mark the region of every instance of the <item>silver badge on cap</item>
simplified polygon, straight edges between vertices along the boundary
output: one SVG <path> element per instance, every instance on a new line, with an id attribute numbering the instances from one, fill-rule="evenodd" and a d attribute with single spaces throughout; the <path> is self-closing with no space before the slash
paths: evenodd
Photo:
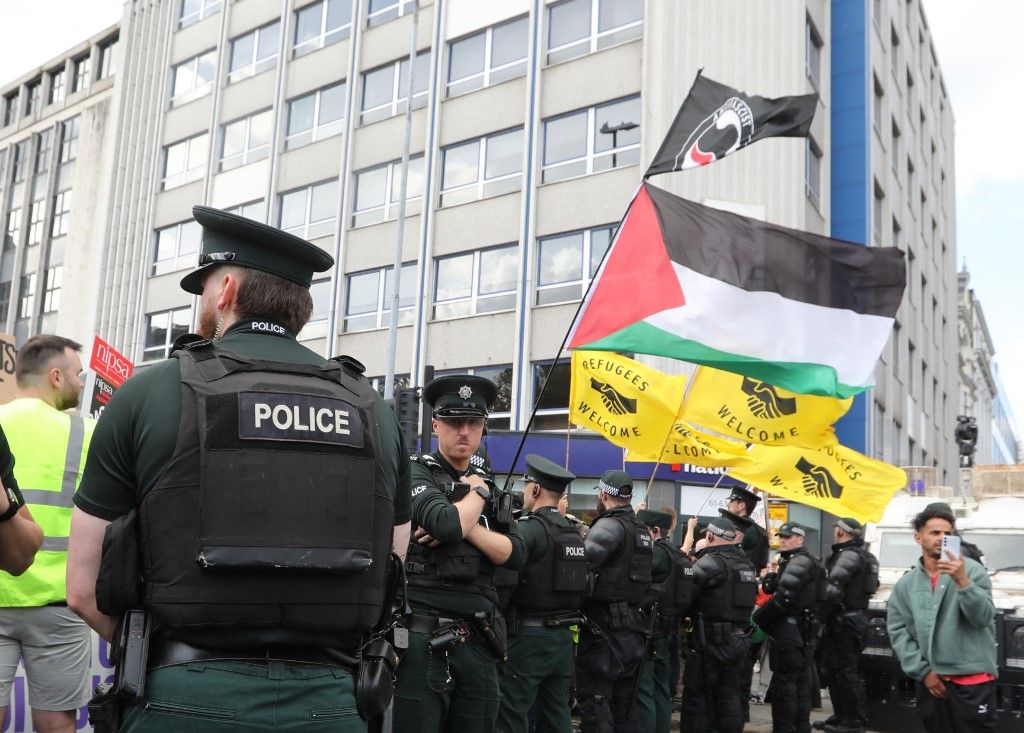
<path id="1" fill-rule="evenodd" d="M 458 393 L 460 397 L 464 400 L 469 399 L 472 395 L 472 389 L 467 385 L 463 385 L 465 386 L 460 387 Z"/>

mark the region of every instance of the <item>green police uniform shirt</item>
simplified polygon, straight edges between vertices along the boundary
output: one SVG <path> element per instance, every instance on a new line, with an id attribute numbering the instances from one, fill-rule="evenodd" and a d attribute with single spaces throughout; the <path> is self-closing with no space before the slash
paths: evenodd
<path id="1" fill-rule="evenodd" d="M 139 372 L 118 389 L 104 411 L 95 429 L 80 486 L 74 498 L 75 505 L 88 514 L 110 521 L 129 512 L 140 504 L 142 498 L 156 483 L 174 452 L 180 421 L 180 375 L 178 359 L 169 359 Z M 394 525 L 410 521 L 410 474 L 407 448 L 394 413 L 378 398 L 375 407 L 379 427 L 380 453 L 385 472 L 385 482 L 394 501 Z M 253 331 L 250 320 L 245 320 L 228 329 L 218 346 L 246 357 L 290 363 L 323 365 L 327 360 L 300 344 L 289 333 L 275 334 Z"/>
<path id="2" fill-rule="evenodd" d="M 462 530 L 457 508 L 445 496 L 442 485 L 429 468 L 419 461 L 413 461 L 411 466 L 412 482 L 412 517 L 414 524 L 425 529 L 432 537 L 442 543 L 462 541 Z M 459 591 L 409 586 L 408 591 L 409 604 L 415 609 L 422 611 L 436 611 L 461 616 L 471 615 L 477 611 L 491 612 L 495 605 L 483 595 Z M 517 527 L 513 524 L 507 535 L 512 543 L 512 554 L 502 567 L 512 570 L 520 570 L 525 566 L 527 555 L 522 536 Z M 436 451 L 431 455 L 442 467 L 449 476 L 450 481 L 457 482 L 462 474 L 448 463 L 440 453 Z"/>
<path id="3" fill-rule="evenodd" d="M 658 583 L 663 582 L 667 578 L 671 571 L 672 563 L 668 550 L 662 545 L 655 542 L 653 547 L 652 564 L 652 583 Z"/>

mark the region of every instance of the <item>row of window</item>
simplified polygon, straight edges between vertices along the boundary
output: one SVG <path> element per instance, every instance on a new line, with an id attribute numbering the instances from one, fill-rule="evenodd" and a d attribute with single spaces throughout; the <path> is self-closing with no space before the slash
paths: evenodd
<path id="1" fill-rule="evenodd" d="M 64 66 L 60 66 L 28 82 L 25 86 L 25 92 L 22 96 L 19 90 L 12 91 L 3 97 L 0 115 L 0 128 L 12 124 L 19 119 L 19 113 L 25 117 L 34 116 L 44 105 L 43 100 L 44 82 L 46 87 L 45 105 L 57 103 L 64 100 L 68 92 L 68 69 Z M 76 93 L 86 88 L 91 80 L 91 56 L 87 53 L 71 60 L 70 93 Z M 114 54 L 117 40 L 115 36 L 99 45 L 99 61 L 95 80 L 103 79 L 114 73 Z"/>
<path id="2" fill-rule="evenodd" d="M 343 27 L 347 30 L 351 24 L 353 4 L 352 0 L 323 0 L 296 10 L 296 46 L 308 41 L 317 30 L 323 31 L 323 24 L 334 31 Z M 367 0 L 367 26 L 372 27 L 411 12 L 414 0 Z M 222 6 L 222 0 L 181 0 L 178 22 L 178 28 L 186 28 L 219 11 Z"/>
<path id="3" fill-rule="evenodd" d="M 11 157 L 11 171 L 10 180 L 13 185 L 21 184 L 27 177 L 27 164 L 31 139 L 27 138 L 7 148 L 0 150 L 0 191 L 6 186 L 5 165 L 9 149 Z M 63 165 L 74 161 L 77 156 L 81 117 L 77 116 L 61 122 L 58 127 L 61 142 L 59 152 L 58 165 Z M 42 131 L 35 136 L 36 144 L 32 174 L 37 176 L 47 172 L 51 155 L 53 132 L 53 128 Z"/>

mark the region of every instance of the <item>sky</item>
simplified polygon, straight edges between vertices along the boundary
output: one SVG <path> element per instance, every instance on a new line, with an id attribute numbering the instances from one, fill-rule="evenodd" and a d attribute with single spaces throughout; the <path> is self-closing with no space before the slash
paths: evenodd
<path id="1" fill-rule="evenodd" d="M 1024 95 L 1019 94 L 1024 78 L 1024 44 L 1019 43 L 1019 29 L 1024 26 L 1024 4 L 1018 0 L 985 0 L 984 4 L 954 0 L 922 0 L 956 122 L 957 250 L 958 268 L 965 261 L 971 273 L 971 283 L 981 303 L 996 351 L 996 362 L 1020 431 L 1024 431 L 1024 328 L 1019 294 L 1024 287 L 1024 145 L 1018 144 L 1019 121 L 1024 119 Z M 0 80 L 8 81 L 48 61 L 80 41 L 120 20 L 122 0 L 0 0 Z"/>

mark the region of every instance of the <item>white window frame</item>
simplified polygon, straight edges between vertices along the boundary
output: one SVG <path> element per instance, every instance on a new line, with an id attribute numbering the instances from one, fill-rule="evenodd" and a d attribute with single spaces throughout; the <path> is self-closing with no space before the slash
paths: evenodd
<path id="1" fill-rule="evenodd" d="M 9 95 L 3 97 L 4 108 L 3 127 L 17 122 L 19 109 L 19 93 L 15 92 Z"/>
<path id="2" fill-rule="evenodd" d="M 599 3 L 605 0 L 590 0 L 590 30 L 587 36 L 566 43 L 556 47 L 550 47 L 550 9 L 562 3 L 553 3 L 547 6 L 546 27 L 549 33 L 545 39 L 545 64 L 550 65 L 581 57 L 605 48 L 635 40 L 643 36 L 643 24 L 645 19 L 643 15 L 639 20 L 603 31 L 599 31 L 600 9 Z M 636 34 L 605 43 L 604 40 L 611 36 L 615 36 L 636 27 Z M 558 54 L 576 46 L 586 46 L 582 51 L 563 56 Z M 552 55 L 559 55 L 556 59 L 552 60 Z"/>
<path id="3" fill-rule="evenodd" d="M 178 18 L 178 28 L 182 29 L 194 24 L 219 11 L 222 4 L 221 0 L 198 0 L 199 4 L 199 9 L 187 16 L 184 15 L 185 9 L 185 5 L 183 1 L 179 7 Z"/>
<path id="4" fill-rule="evenodd" d="M 821 207 L 821 170 L 823 158 L 823 153 L 812 137 L 808 136 L 806 140 L 805 153 L 805 193 L 819 211 Z"/>
<path id="5" fill-rule="evenodd" d="M 203 178 L 208 164 L 209 148 L 209 134 L 204 132 L 189 138 L 164 146 L 162 153 L 162 165 L 163 173 L 161 181 L 162 190 L 169 190 Z M 169 176 L 166 169 L 168 159 L 171 149 L 183 145 L 185 146 L 185 169 Z M 201 164 L 191 167 L 187 166 L 192 154 L 192 148 L 201 142 L 207 147 L 206 153 L 202 158 Z"/>
<path id="6" fill-rule="evenodd" d="M 347 80 L 339 82 L 293 98 L 288 100 L 285 121 L 285 150 L 291 150 L 342 133 L 345 127 L 348 95 Z M 311 97 L 314 97 L 313 124 L 311 128 L 296 133 L 288 134 L 288 127 L 291 117 L 292 105 Z M 323 93 L 338 86 L 345 86 L 342 95 L 342 118 L 322 124 L 319 123 L 319 118 Z"/>
<path id="7" fill-rule="evenodd" d="M 49 73 L 50 86 L 48 96 L 48 104 L 53 104 L 63 101 L 66 97 L 66 79 L 67 75 L 65 66 L 54 70 Z"/>
<path id="8" fill-rule="evenodd" d="M 73 189 L 56 192 L 54 196 L 54 203 L 51 228 L 51 238 L 59 237 L 67 234 L 70 227 L 70 218 L 73 202 Z"/>
<path id="9" fill-rule="evenodd" d="M 211 92 L 217 77 L 216 58 L 216 51 L 212 49 L 192 57 L 172 66 L 170 71 L 171 75 L 170 92 L 171 92 L 170 107 L 178 106 L 202 97 Z M 174 84 L 178 69 L 188 65 L 192 66 L 191 72 L 193 83 L 191 87 L 175 94 Z M 214 61 L 213 78 L 208 82 L 198 83 L 198 71 L 200 60 L 206 57 L 210 57 Z"/>
<path id="10" fill-rule="evenodd" d="M 412 11 L 415 0 L 391 0 L 388 6 L 370 12 L 370 0 L 366 0 L 367 14 L 367 27 L 371 28 L 406 15 Z"/>
<path id="11" fill-rule="evenodd" d="M 80 134 L 81 118 L 80 114 L 63 121 L 61 127 L 61 145 L 59 163 L 64 164 L 74 161 L 77 157 L 78 138 Z"/>
<path id="12" fill-rule="evenodd" d="M 40 77 L 26 85 L 27 94 L 26 99 L 25 116 L 30 117 L 39 111 L 42 100 L 42 78 Z"/>
<path id="13" fill-rule="evenodd" d="M 400 71 L 402 63 L 409 63 L 409 58 L 405 57 L 392 62 L 362 72 L 360 81 L 363 94 L 360 101 L 360 113 L 359 122 L 361 126 L 393 117 L 405 111 L 405 88 Z M 382 70 L 392 67 L 392 93 L 390 101 L 368 109 L 363 108 L 367 76 Z M 428 78 L 428 83 L 424 89 L 418 92 L 414 91 L 412 100 L 413 110 L 426 106 L 431 85 Z M 430 50 L 417 53 L 417 59 L 423 56 L 428 57 L 428 69 Z"/>
<path id="14" fill-rule="evenodd" d="M 448 42 L 447 46 L 448 72 L 446 76 L 446 97 L 451 98 L 525 75 L 528 52 L 529 34 L 528 16 L 520 16 Z M 497 66 L 492 66 L 493 36 L 496 29 L 527 20 L 526 42 L 523 57 Z M 451 58 L 452 46 L 482 34 L 485 38 L 484 47 L 484 61 L 482 71 L 456 79 L 451 79 Z M 480 85 L 469 86 L 468 83 L 480 79 Z M 505 74 L 519 66 L 521 70 Z M 452 89 L 463 86 L 467 88 Z M 501 77 L 494 80 L 494 76 Z"/>
<path id="15" fill-rule="evenodd" d="M 342 330 L 346 333 L 364 332 L 389 327 L 391 302 L 386 289 L 387 277 L 394 269 L 393 265 L 346 273 L 346 290 Z M 377 275 L 377 294 L 375 310 L 354 314 L 349 313 L 352 278 L 369 275 L 374 273 Z M 413 287 L 413 302 L 408 305 L 400 305 L 398 323 L 399 327 L 413 324 L 419 299 Z M 403 262 L 401 273 L 402 283 L 414 281 L 417 276 L 417 262 Z M 350 320 L 374 318 L 373 326 L 350 327 Z"/>
<path id="16" fill-rule="evenodd" d="M 522 187 L 523 171 L 521 151 L 519 171 L 486 179 L 487 152 L 491 139 L 518 131 L 523 133 L 524 128 L 518 127 L 490 134 L 482 137 L 447 146 L 441 150 L 441 187 L 438 207 L 454 205 L 519 191 Z M 444 187 L 445 171 L 445 162 L 450 151 L 474 144 L 478 145 L 478 153 L 476 181 L 451 187 Z M 503 182 L 514 182 L 518 179 L 517 185 L 511 187 L 497 186 L 498 190 L 488 190 Z M 453 200 L 446 201 L 446 197 Z"/>
<path id="17" fill-rule="evenodd" d="M 45 199 L 39 199 L 30 202 L 29 206 L 28 227 L 26 246 L 33 246 L 41 244 L 43 237 L 43 225 L 45 210 Z"/>
<path id="18" fill-rule="evenodd" d="M 821 86 L 822 63 L 824 42 L 812 19 L 808 15 L 805 20 L 805 72 L 815 90 L 820 90 Z"/>
<path id="19" fill-rule="evenodd" d="M 175 315 L 184 313 L 188 314 L 184 321 L 186 331 L 191 325 L 192 319 L 191 306 L 184 306 L 145 314 L 143 321 L 143 337 L 141 341 L 141 363 L 149 363 L 167 358 L 174 341 L 173 335 Z M 148 340 L 153 317 L 167 315 L 167 323 L 164 343 L 160 345 L 149 345 Z M 181 325 L 181 319 L 177 325 Z"/>
<path id="20" fill-rule="evenodd" d="M 541 307 L 579 301 L 593 277 L 589 272 L 593 249 L 593 236 L 595 232 L 609 230 L 609 248 L 615 231 L 615 223 L 582 229 L 578 229 L 555 233 L 537 238 L 536 243 L 536 293 L 534 297 L 534 305 Z M 546 283 L 542 284 L 542 264 L 541 249 L 546 241 L 578 234 L 582 236 L 580 256 L 581 271 L 581 278 L 573 280 Z M 574 297 L 540 302 L 541 293 L 545 291 L 553 291 L 578 285 L 579 291 Z"/>
<path id="21" fill-rule="evenodd" d="M 20 238 L 22 223 L 22 207 L 8 209 L 5 226 L 5 239 L 3 249 L 12 249 L 20 244 L 19 240 Z"/>
<path id="22" fill-rule="evenodd" d="M 543 408 L 538 407 L 535 418 L 563 418 L 565 422 L 558 427 L 544 427 L 535 423 L 531 430 L 537 432 L 544 432 L 563 431 L 567 429 L 577 429 L 569 424 L 569 406 L 568 401 L 565 407 Z M 531 375 L 530 386 L 533 400 L 536 401 L 541 394 L 540 376 L 544 377 L 545 381 L 551 376 L 549 372 L 553 362 L 549 361 L 534 361 L 530 363 Z M 571 365 L 565 361 L 556 365 L 556 369 L 565 369 L 567 377 L 571 380 Z"/>
<path id="23" fill-rule="evenodd" d="M 72 87 L 71 92 L 76 93 L 88 87 L 90 81 L 91 65 L 91 56 L 87 54 L 76 58 L 72 61 L 73 70 Z"/>
<path id="24" fill-rule="evenodd" d="M 313 302 L 313 310 L 311 311 L 310 318 L 306 325 L 323 322 L 327 320 L 330 314 L 331 310 L 334 310 L 330 301 L 330 289 L 332 278 L 328 276 L 326 277 L 317 277 L 311 281 L 310 291 Z M 316 310 L 316 299 L 313 294 L 320 288 L 326 286 L 327 292 L 327 310 L 320 316 Z"/>
<path id="25" fill-rule="evenodd" d="M 323 186 L 333 184 L 340 187 L 339 179 L 333 178 L 298 187 L 278 194 L 278 227 L 287 232 L 305 239 L 316 239 L 327 236 L 333 236 L 337 229 L 337 207 L 332 208 L 331 216 L 313 221 L 310 220 L 313 195 L 314 189 Z M 305 191 L 304 218 L 302 225 L 285 228 L 280 220 L 284 209 L 283 203 L 286 196 L 292 195 Z M 330 224 L 330 230 L 321 233 L 317 230 L 311 233 L 311 228 Z"/>
<path id="26" fill-rule="evenodd" d="M 252 145 L 252 130 L 254 119 L 262 115 L 267 115 L 272 133 L 272 120 L 273 110 L 268 108 L 241 118 L 222 124 L 220 132 L 220 144 L 221 156 L 219 160 L 219 171 L 231 170 L 257 161 L 266 159 L 269 155 L 272 141 L 272 134 L 268 136 L 266 142 L 258 145 Z M 228 127 L 244 123 L 244 142 L 241 152 L 225 156 L 224 149 Z"/>
<path id="27" fill-rule="evenodd" d="M 401 171 L 401 160 L 397 160 L 353 172 L 352 203 L 352 228 L 371 225 L 394 219 L 397 215 L 400 201 L 398 187 L 399 181 L 398 177 Z M 360 176 L 386 167 L 385 188 L 385 200 L 383 204 L 364 209 L 356 209 L 358 198 Z M 406 195 L 406 216 L 418 215 L 422 209 L 423 190 L 418 194 Z M 421 178 L 425 181 L 422 169 L 424 162 L 424 156 L 420 154 L 409 158 L 410 172 L 415 163 L 421 166 Z M 382 217 L 367 216 L 382 211 Z"/>
<path id="28" fill-rule="evenodd" d="M 153 238 L 153 251 L 150 264 L 150 276 L 157 276 L 196 266 L 201 246 L 201 227 L 192 220 L 188 220 L 156 229 Z M 157 259 L 159 255 L 159 242 L 161 234 L 173 231 L 174 236 L 174 250 L 173 255 L 162 259 Z M 181 248 L 183 231 L 189 224 L 193 226 L 197 235 L 195 243 L 195 248 L 184 253 Z"/>
<path id="29" fill-rule="evenodd" d="M 97 80 L 101 80 L 113 74 L 116 70 L 113 55 L 120 39 L 116 36 L 101 43 L 98 48 L 99 56 L 99 62 L 97 72 Z"/>
<path id="30" fill-rule="evenodd" d="M 329 0 L 318 0 L 318 1 L 293 10 L 295 17 L 294 30 L 292 36 L 292 56 L 296 57 L 308 54 L 332 44 L 348 39 L 351 34 L 355 4 L 358 0 L 352 0 L 348 23 L 328 30 L 326 26 L 329 15 L 326 11 Z M 320 6 L 320 31 L 318 35 L 298 43 L 295 42 L 295 35 L 298 31 L 298 14 L 318 5 Z"/>
<path id="31" fill-rule="evenodd" d="M 232 84 L 276 67 L 279 56 L 281 25 L 280 20 L 276 20 L 231 39 L 229 47 L 227 84 Z M 252 35 L 252 51 L 248 63 L 234 70 L 230 70 L 236 43 Z M 261 40 L 274 26 L 277 30 L 277 37 L 273 46 L 274 50 L 269 56 L 261 59 L 256 58 L 258 53 Z"/>
<path id="32" fill-rule="evenodd" d="M 63 264 L 57 264 L 49 267 L 44 271 L 44 280 L 43 297 L 41 307 L 41 314 L 47 314 L 57 312 L 60 306 L 60 297 L 63 275 Z"/>
<path id="33" fill-rule="evenodd" d="M 541 183 L 553 183 L 637 164 L 639 164 L 640 142 L 615 147 L 595 154 L 596 141 L 595 120 L 598 109 L 635 98 L 640 103 L 640 95 L 630 95 L 612 100 L 583 109 L 579 109 L 547 118 L 542 121 L 541 178 Z M 547 147 L 547 126 L 550 122 L 586 112 L 586 155 L 545 164 L 544 157 Z M 551 180 L 546 180 L 545 173 L 558 168 L 585 162 L 585 172 Z M 595 161 L 602 158 L 618 156 L 636 150 L 637 160 L 631 161 L 627 157 L 627 162 L 604 168 L 595 169 Z"/>
<path id="34" fill-rule="evenodd" d="M 33 313 L 34 302 L 36 294 L 37 278 L 36 272 L 33 272 L 21 275 L 21 286 L 19 290 L 19 300 L 17 316 L 18 319 L 30 319 Z"/>
<path id="35" fill-rule="evenodd" d="M 264 199 L 258 199 L 226 208 L 227 211 L 252 220 L 264 223 L 266 222 L 266 205 Z M 259 216 L 254 216 L 256 212 L 255 207 L 259 207 Z"/>
<path id="36" fill-rule="evenodd" d="M 53 134 L 52 129 L 47 129 L 37 134 L 38 141 L 36 150 L 33 170 L 33 174 L 37 176 L 44 174 L 48 172 L 53 141 Z"/>
<path id="37" fill-rule="evenodd" d="M 517 284 L 508 290 L 480 295 L 480 276 L 482 256 L 486 252 L 496 252 L 503 249 L 518 250 L 518 243 L 506 243 L 500 245 L 435 257 L 433 262 L 434 272 L 431 302 L 431 315 L 433 321 L 451 320 L 479 315 L 506 312 L 515 309 L 515 295 L 517 291 Z M 468 255 L 473 256 L 473 267 L 469 295 L 445 300 L 438 300 L 437 293 L 438 289 L 440 262 Z M 490 310 L 480 310 L 479 306 L 481 302 L 511 296 L 513 303 L 509 307 Z M 450 315 L 438 315 L 438 308 L 465 302 L 470 303 L 470 312 Z"/>

